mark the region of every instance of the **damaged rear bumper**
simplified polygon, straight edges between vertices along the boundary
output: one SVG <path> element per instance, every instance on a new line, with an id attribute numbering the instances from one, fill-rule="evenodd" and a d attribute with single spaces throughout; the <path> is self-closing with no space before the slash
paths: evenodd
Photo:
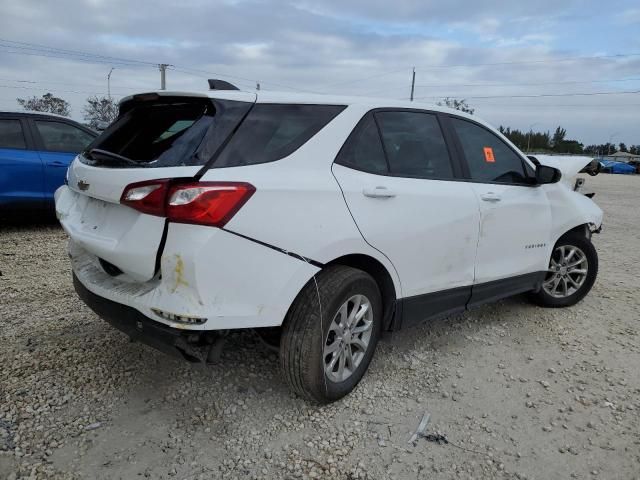
<path id="1" fill-rule="evenodd" d="M 219 336 L 216 332 L 208 331 L 192 331 L 174 328 L 151 319 L 132 307 L 118 303 L 95 294 L 88 290 L 73 273 L 73 284 L 78 295 L 95 313 L 114 327 L 128 335 L 132 341 L 138 341 L 154 348 L 164 353 L 193 362 L 203 362 L 207 360 L 207 356 Z"/>
<path id="2" fill-rule="evenodd" d="M 310 278 L 320 270 L 317 266 L 220 229 L 194 225 L 170 224 L 165 245 L 160 260 L 160 270 L 151 280 L 140 282 L 126 274 L 119 274 L 120 264 L 109 264 L 72 238 L 69 243 L 69 254 L 73 271 L 79 282 L 92 293 L 107 300 L 135 309 L 145 317 L 169 327 L 196 333 L 200 331 L 215 331 L 280 326 L 289 307 L 298 293 Z"/>

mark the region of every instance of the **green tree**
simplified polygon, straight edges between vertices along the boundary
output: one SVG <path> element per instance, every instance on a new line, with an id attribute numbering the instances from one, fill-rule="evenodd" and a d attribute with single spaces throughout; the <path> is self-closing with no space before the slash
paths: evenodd
<path id="1" fill-rule="evenodd" d="M 575 140 L 567 140 L 562 143 L 562 153 L 577 154 L 585 153 L 584 152 L 583 144 Z"/>
<path id="2" fill-rule="evenodd" d="M 590 155 L 594 155 L 594 156 L 599 154 L 598 145 L 589 145 L 584 148 L 584 153 Z"/>
<path id="3" fill-rule="evenodd" d="M 626 152 L 628 151 L 626 146 L 625 143 L 621 142 L 619 145 L 619 151 L 622 152 Z"/>
<path id="4" fill-rule="evenodd" d="M 23 107 L 26 110 L 50 113 L 66 116 L 70 116 L 70 104 L 65 100 L 61 98 L 53 96 L 51 93 L 47 93 L 39 98 L 35 96 L 26 99 L 18 98 L 16 99 L 19 105 Z"/>
<path id="5" fill-rule="evenodd" d="M 118 106 L 114 100 L 108 97 L 103 97 L 93 96 L 87 98 L 87 102 L 84 108 L 84 118 L 90 127 L 97 130 L 102 130 L 116 119 L 118 114 Z"/>
<path id="6" fill-rule="evenodd" d="M 447 97 L 442 100 L 436 104 L 440 106 L 445 106 L 451 108 L 470 114 L 474 113 L 475 109 L 469 106 L 465 99 L 458 99 Z"/>
<path id="7" fill-rule="evenodd" d="M 552 146 L 554 150 L 560 152 L 562 149 L 562 145 L 566 136 L 566 129 L 565 129 L 560 126 L 558 126 L 553 136 L 552 141 Z"/>
<path id="8" fill-rule="evenodd" d="M 531 151 L 547 151 L 551 149 L 549 132 L 537 132 L 529 131 L 525 132 L 517 129 L 512 129 L 508 127 L 499 126 L 499 131 L 504 135 L 519 148 L 524 151 L 528 149 Z"/>

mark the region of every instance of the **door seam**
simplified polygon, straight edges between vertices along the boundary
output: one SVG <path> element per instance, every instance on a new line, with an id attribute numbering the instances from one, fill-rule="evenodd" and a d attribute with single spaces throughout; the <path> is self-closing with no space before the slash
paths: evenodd
<path id="1" fill-rule="evenodd" d="M 333 170 L 334 163 L 331 166 L 331 174 L 336 182 L 340 191 L 342 197 L 345 205 L 350 216 L 362 238 L 365 243 L 385 257 L 393 268 L 396 274 L 400 288 L 400 293 L 401 295 L 397 295 L 397 300 L 402 298 L 402 281 L 398 271 L 394 264 L 388 256 L 383 252 L 379 249 L 374 246 L 366 239 L 361 230 L 355 219 L 347 201 L 343 190 Z"/>

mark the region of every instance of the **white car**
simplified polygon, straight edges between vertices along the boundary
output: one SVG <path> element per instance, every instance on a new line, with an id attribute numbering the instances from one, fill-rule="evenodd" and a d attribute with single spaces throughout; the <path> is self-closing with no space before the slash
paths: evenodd
<path id="1" fill-rule="evenodd" d="M 573 178 L 590 158 L 556 161 L 559 169 L 533 163 L 496 130 L 474 116 L 450 109 L 392 100 L 213 90 L 202 93 L 160 92 L 130 96 L 121 101 L 119 118 L 69 166 L 67 184 L 56 192 L 56 213 L 70 238 L 69 249 L 75 287 L 81 298 L 98 314 L 134 339 L 193 361 L 206 361 L 230 329 L 253 329 L 278 335 L 282 371 L 292 390 L 316 402 L 331 402 L 349 393 L 364 375 L 381 334 L 526 291 L 540 306 L 559 307 L 573 305 L 589 292 L 597 276 L 598 260 L 590 235 L 601 228 L 602 212 L 591 199 L 573 191 Z"/>

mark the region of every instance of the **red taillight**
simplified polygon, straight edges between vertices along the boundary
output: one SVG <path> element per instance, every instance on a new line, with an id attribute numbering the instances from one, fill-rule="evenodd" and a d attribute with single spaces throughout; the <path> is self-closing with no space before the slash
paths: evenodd
<path id="1" fill-rule="evenodd" d="M 207 225 L 219 227 L 223 227 L 247 201 L 255 191 L 255 187 L 250 184 L 242 182 L 194 182 L 174 181 L 164 179 L 135 183 L 128 186 L 123 193 L 121 203 L 125 204 L 142 212 L 159 216 L 166 216 L 171 222 Z"/>
<path id="2" fill-rule="evenodd" d="M 165 216 L 165 201 L 170 179 L 161 179 L 155 180 L 139 182 L 128 185 L 123 192 L 120 202 L 133 208 L 143 213 L 158 216 Z"/>
<path id="3" fill-rule="evenodd" d="M 167 203 L 167 218 L 174 222 L 199 224 L 223 227 L 255 192 L 255 188 L 251 184 L 240 182 L 197 182 L 193 183 L 173 185 L 169 191 Z"/>

